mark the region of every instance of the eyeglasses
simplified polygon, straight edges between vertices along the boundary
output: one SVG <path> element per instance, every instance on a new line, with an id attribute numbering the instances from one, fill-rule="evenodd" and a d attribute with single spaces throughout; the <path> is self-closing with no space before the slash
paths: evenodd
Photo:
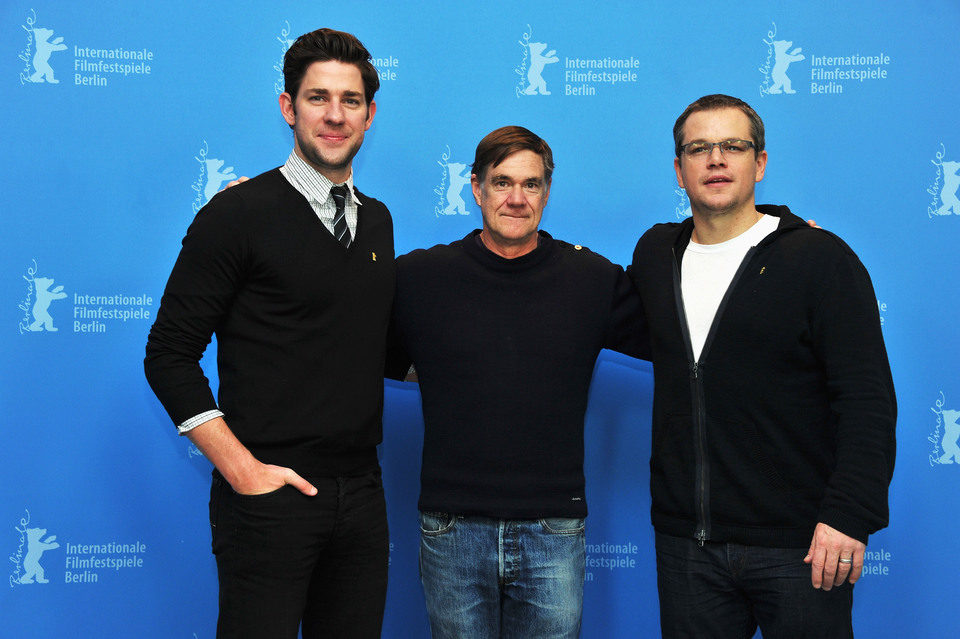
<path id="1" fill-rule="evenodd" d="M 712 153 L 713 147 L 718 146 L 723 157 L 736 157 L 755 147 L 754 143 L 748 140 L 736 139 L 730 139 L 718 142 L 694 141 L 681 146 L 681 150 L 686 157 L 691 158 L 706 158 Z"/>

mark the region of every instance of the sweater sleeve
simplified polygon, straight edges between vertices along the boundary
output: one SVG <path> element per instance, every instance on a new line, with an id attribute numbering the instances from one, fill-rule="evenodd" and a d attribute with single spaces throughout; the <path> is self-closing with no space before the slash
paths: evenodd
<path id="1" fill-rule="evenodd" d="M 384 377 L 400 381 L 404 381 L 412 363 L 411 357 L 407 353 L 398 324 L 397 311 L 395 302 L 394 312 L 387 335 L 387 340 L 385 366 Z"/>
<path id="2" fill-rule="evenodd" d="M 896 402 L 891 374 L 882 335 L 874 290 L 866 269 L 847 247 L 843 245 L 844 253 L 837 264 L 832 277 L 823 282 L 823 295 L 812 319 L 812 336 L 815 350 L 825 372 L 831 410 L 837 418 L 835 467 L 820 506 L 819 521 L 865 543 L 869 535 L 888 524 L 888 487 L 892 476 L 895 454 Z"/>
<path id="3" fill-rule="evenodd" d="M 244 258 L 247 248 L 240 211 L 242 199 L 234 193 L 224 192 L 216 196 L 198 213 L 182 242 L 182 248 L 167 283 L 155 321 L 149 333 L 144 363 L 147 380 L 174 423 L 180 424 L 189 418 L 217 408 L 209 383 L 199 364 L 200 360 L 216 329 L 228 311 L 243 278 Z"/>
<path id="4" fill-rule="evenodd" d="M 616 272 L 609 319 L 605 336 L 604 347 L 634 357 L 647 360 L 651 359 L 649 336 L 641 299 L 634 283 L 621 267 L 613 265 Z"/>
<path id="5" fill-rule="evenodd" d="M 395 259 L 397 275 L 397 293 L 394 297 L 390 323 L 387 335 L 385 366 L 384 374 L 386 378 L 403 381 L 413 363 L 406 346 L 406 336 L 402 330 L 405 310 L 407 308 L 404 303 L 409 295 L 407 288 L 407 276 L 410 268 L 408 255 L 402 255 Z"/>

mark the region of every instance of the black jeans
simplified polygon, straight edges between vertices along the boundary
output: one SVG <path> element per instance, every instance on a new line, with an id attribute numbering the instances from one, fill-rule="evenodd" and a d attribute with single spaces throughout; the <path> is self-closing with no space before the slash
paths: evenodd
<path id="1" fill-rule="evenodd" d="M 211 489 L 210 514 L 213 553 L 216 557 L 220 589 L 217 638 L 296 639 L 302 622 L 303 638 L 345 638 L 372 639 L 380 637 L 385 601 L 389 546 L 385 505 L 379 471 L 360 477 L 306 477 L 319 490 L 316 496 L 308 497 L 289 485 L 265 495 L 246 496 L 235 493 L 227 482 L 215 471 Z"/>
<path id="2" fill-rule="evenodd" d="M 847 582 L 828 591 L 814 589 L 811 583 L 811 567 L 802 561 L 808 549 L 770 548 L 727 543 L 707 542 L 701 548 L 695 539 L 673 537 L 656 532 L 656 546 L 661 628 L 663 638 L 718 639 L 750 639 L 759 625 L 764 639 L 820 639 L 853 637 L 851 610 L 853 587 Z"/>

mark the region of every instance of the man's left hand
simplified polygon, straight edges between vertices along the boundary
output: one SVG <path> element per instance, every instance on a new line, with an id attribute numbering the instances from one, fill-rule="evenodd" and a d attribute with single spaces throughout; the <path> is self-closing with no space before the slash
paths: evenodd
<path id="1" fill-rule="evenodd" d="M 245 176 L 242 176 L 237 179 L 229 181 L 226 186 L 221 188 L 220 191 L 223 191 L 229 188 L 239 185 L 239 184 L 249 180 L 249 177 Z"/>
<path id="2" fill-rule="evenodd" d="M 815 529 L 812 541 L 804 562 L 812 566 L 812 586 L 828 592 L 832 587 L 841 585 L 846 579 L 852 584 L 858 580 L 861 574 L 866 545 L 823 523 L 818 523 Z"/>

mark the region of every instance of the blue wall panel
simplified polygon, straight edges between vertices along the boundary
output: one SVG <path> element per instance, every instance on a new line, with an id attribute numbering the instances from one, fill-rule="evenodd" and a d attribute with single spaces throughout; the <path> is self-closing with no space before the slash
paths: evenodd
<path id="1" fill-rule="evenodd" d="M 354 165 L 358 187 L 388 203 L 395 218 L 397 253 L 457 239 L 481 223 L 462 176 L 482 135 L 504 124 L 524 124 L 551 142 L 558 166 L 542 228 L 626 264 L 636 239 L 651 224 L 683 218 L 689 205 L 674 181 L 671 127 L 687 103 L 706 93 L 725 92 L 747 99 L 765 119 L 770 160 L 757 201 L 785 204 L 843 236 L 867 266 L 874 281 L 900 404 L 897 468 L 891 491 L 891 526 L 870 539 L 867 573 L 856 587 L 855 626 L 861 637 L 954 636 L 952 607 L 933 603 L 960 588 L 960 558 L 955 545 L 960 479 L 960 343 L 955 310 L 960 270 L 960 130 L 955 126 L 960 87 L 954 78 L 960 6 L 952 0 L 877 5 L 871 2 L 609 3 L 545 2 L 467 6 L 442 2 L 373 3 L 100 2 L 95 10 L 78 2 L 0 3 L 0 117 L 4 123 L 0 153 L 3 223 L 0 257 L 0 424 L 6 444 L 0 478 L 0 550 L 6 558 L 0 593 L 0 636 L 212 637 L 215 629 L 216 579 L 206 514 L 210 464 L 175 431 L 142 379 L 143 346 L 184 230 L 209 194 L 234 175 L 253 175 L 283 163 L 292 142 L 276 103 L 286 40 L 323 25 L 355 32 L 373 53 L 383 77 L 375 122 Z M 586 425 L 590 547 L 583 636 L 587 637 L 655 636 L 658 626 L 648 489 L 650 366 L 604 352 L 597 366 Z M 386 637 L 427 636 L 417 569 L 416 503 L 422 423 L 416 386 L 392 383 L 387 387 L 383 461 L 392 535 Z M 203 362 L 214 384 L 213 347 Z"/>

